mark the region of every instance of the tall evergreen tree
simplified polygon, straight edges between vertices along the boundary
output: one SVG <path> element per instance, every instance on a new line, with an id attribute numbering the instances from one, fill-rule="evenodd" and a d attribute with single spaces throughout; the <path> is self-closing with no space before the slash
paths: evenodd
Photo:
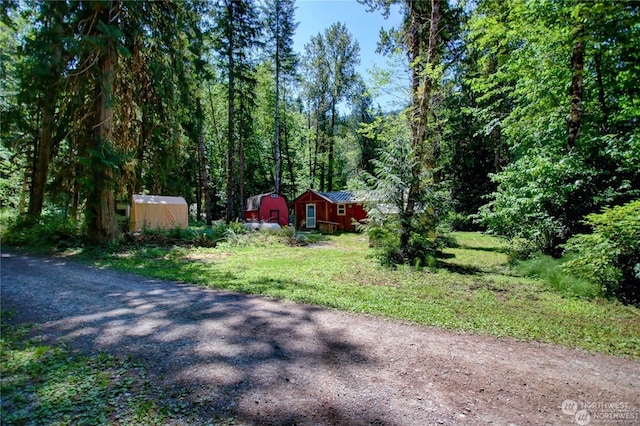
<path id="1" fill-rule="evenodd" d="M 355 68 L 360 62 L 360 49 L 358 43 L 349 32 L 343 23 L 338 22 L 333 24 L 322 34 L 312 37 L 311 41 L 305 46 L 305 58 L 304 63 L 306 82 L 306 94 L 309 104 L 313 108 L 315 117 L 315 146 L 311 169 L 312 181 L 315 177 L 317 168 L 320 169 L 319 184 L 321 190 L 334 190 L 336 127 L 338 116 L 338 106 L 354 88 L 359 78 Z"/>
<path id="2" fill-rule="evenodd" d="M 61 73 L 63 68 L 62 45 L 65 36 L 68 36 L 68 31 L 64 22 L 67 6 L 65 2 L 47 2 L 40 5 L 41 9 L 39 13 L 43 20 L 43 24 L 33 43 L 48 45 L 47 49 L 34 56 L 36 75 L 29 73 L 23 77 L 23 81 L 32 86 L 37 85 L 41 119 L 40 131 L 36 141 L 36 145 L 28 211 L 30 216 L 37 216 L 41 214 L 45 197 L 46 186 L 49 175 L 49 166 L 56 137 L 55 130 L 56 124 L 55 115 L 60 96 L 62 81 Z M 30 49 L 38 49 L 35 45 Z"/>
<path id="3" fill-rule="evenodd" d="M 433 206 L 428 207 L 429 194 L 433 192 L 433 186 L 440 157 L 440 135 L 436 128 L 436 100 L 442 77 L 442 64 L 443 36 L 446 25 L 442 21 L 447 5 L 445 1 L 435 0 L 426 1 L 410 0 L 399 2 L 388 0 L 362 0 L 372 9 L 382 9 L 384 15 L 388 15 L 391 4 L 400 3 L 404 11 L 404 20 L 402 28 L 386 35 L 389 39 L 402 47 L 406 53 L 410 64 L 411 103 L 409 108 L 410 138 L 410 151 L 412 158 L 406 160 L 411 166 L 411 177 L 408 183 L 405 207 L 399 212 L 400 230 L 400 250 L 405 261 L 424 258 L 424 251 L 430 249 L 422 244 L 414 244 L 415 240 L 420 242 L 425 234 L 430 237 L 434 237 L 436 224 L 433 215 Z"/>
<path id="4" fill-rule="evenodd" d="M 265 5 L 265 15 L 267 27 L 267 34 L 266 53 L 274 64 L 275 97 L 274 120 L 275 124 L 274 149 L 274 185 L 276 194 L 281 192 L 282 172 L 282 126 L 280 118 L 281 114 L 281 88 L 287 77 L 295 74 L 297 63 L 297 56 L 293 50 L 293 38 L 297 25 L 294 20 L 295 10 L 295 0 L 268 0 Z"/>
<path id="5" fill-rule="evenodd" d="M 253 100 L 253 89 L 255 85 L 253 49 L 259 44 L 260 24 L 256 7 L 252 2 L 244 0 L 222 0 L 217 6 L 215 21 L 216 36 L 214 46 L 224 65 L 227 82 L 227 99 L 228 105 L 227 128 L 227 148 L 226 193 L 227 197 L 226 216 L 228 222 L 239 216 L 244 196 L 244 151 L 243 128 L 250 125 L 251 121 L 250 115 L 237 115 L 237 102 L 243 97 L 242 102 Z"/>
<path id="6" fill-rule="evenodd" d="M 94 87 L 94 100 L 90 108 L 93 118 L 92 134 L 87 135 L 87 151 L 89 155 L 87 182 L 87 207 L 86 216 L 88 239 L 97 243 L 108 243 L 118 239 L 118 228 L 115 203 L 115 177 L 117 162 L 115 155 L 116 151 L 113 137 L 116 70 L 119 55 L 118 48 L 120 2 L 115 1 L 108 4 L 97 2 L 90 3 L 81 12 L 81 34 L 86 39 L 83 63 L 95 62 L 90 71 Z"/>
<path id="7" fill-rule="evenodd" d="M 358 80 L 358 75 L 355 68 L 360 62 L 360 46 L 343 23 L 339 22 L 331 25 L 325 32 L 324 36 L 327 48 L 327 64 L 329 68 L 330 88 L 330 125 L 328 145 L 327 168 L 327 191 L 334 191 L 333 183 L 335 168 L 336 122 L 338 104 L 352 91 Z"/>

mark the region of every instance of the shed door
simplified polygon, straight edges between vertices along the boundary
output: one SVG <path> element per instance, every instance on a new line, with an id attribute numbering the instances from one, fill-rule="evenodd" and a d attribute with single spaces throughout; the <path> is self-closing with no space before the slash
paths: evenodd
<path id="1" fill-rule="evenodd" d="M 280 211 L 278 210 L 270 210 L 269 217 L 269 222 L 274 223 L 280 224 Z"/>
<path id="2" fill-rule="evenodd" d="M 316 205 L 314 204 L 307 204 L 306 207 L 306 227 L 309 228 L 316 228 Z"/>

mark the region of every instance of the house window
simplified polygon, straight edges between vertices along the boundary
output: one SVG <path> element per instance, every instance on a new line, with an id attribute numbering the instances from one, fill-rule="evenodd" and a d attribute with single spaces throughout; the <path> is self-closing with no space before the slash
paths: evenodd
<path id="1" fill-rule="evenodd" d="M 346 215 L 346 211 L 345 204 L 338 204 L 337 209 L 337 213 L 339 216 L 343 216 Z"/>

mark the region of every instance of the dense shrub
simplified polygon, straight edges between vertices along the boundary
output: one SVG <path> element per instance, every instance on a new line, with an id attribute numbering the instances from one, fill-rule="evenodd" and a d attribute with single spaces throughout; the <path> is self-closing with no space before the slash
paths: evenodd
<path id="1" fill-rule="evenodd" d="M 8 221 L 7 225 L 2 234 L 2 239 L 3 243 L 13 246 L 22 247 L 42 247 L 65 248 L 78 246 L 82 244 L 83 234 L 81 223 L 57 214 L 48 214 L 37 218 L 24 216 L 18 217 Z"/>
<path id="2" fill-rule="evenodd" d="M 231 240 L 237 240 L 239 234 L 247 232 L 241 229 L 236 225 L 229 225 L 224 222 L 215 222 L 210 226 L 192 226 L 186 229 L 177 227 L 169 229 L 151 228 L 145 228 L 142 232 L 136 233 L 128 233 L 128 241 L 136 244 L 165 246 L 176 245 L 184 245 L 200 247 L 214 247 L 220 243 Z"/>
<path id="3" fill-rule="evenodd" d="M 591 226 L 594 231 L 590 234 L 580 234 L 575 236 L 568 241 L 566 248 L 569 252 L 575 252 L 578 257 L 565 263 L 564 267 L 566 271 L 597 282 L 607 294 L 614 295 L 627 303 L 640 303 L 640 199 L 621 206 L 605 209 L 601 214 L 591 214 L 586 217 L 585 223 Z"/>
<path id="4" fill-rule="evenodd" d="M 408 246 L 405 253 L 401 250 L 399 232 L 387 227 L 374 226 L 367 229 L 370 247 L 378 248 L 378 257 L 382 265 L 395 267 L 395 266 L 408 263 L 407 257 L 412 260 L 411 263 L 417 267 L 427 267 L 432 268 L 436 266 L 436 260 L 439 248 L 445 245 L 445 239 L 436 239 L 426 236 L 426 232 L 421 233 L 413 232 L 410 236 Z"/>
<path id="5" fill-rule="evenodd" d="M 481 228 L 474 222 L 472 217 L 458 212 L 451 211 L 445 219 L 444 224 L 452 231 L 475 231 Z"/>

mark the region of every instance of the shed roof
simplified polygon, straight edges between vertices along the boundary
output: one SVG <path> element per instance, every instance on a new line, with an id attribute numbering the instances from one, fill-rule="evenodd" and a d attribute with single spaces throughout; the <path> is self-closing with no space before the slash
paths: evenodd
<path id="1" fill-rule="evenodd" d="M 245 209 L 246 211 L 259 210 L 262 199 L 265 195 L 269 195 L 268 193 L 266 194 L 261 194 L 253 196 L 247 198 L 245 202 Z"/>
<path id="2" fill-rule="evenodd" d="M 275 195 L 276 196 L 272 198 L 276 198 L 283 197 L 273 192 L 268 192 L 270 193 L 265 193 L 249 197 L 245 201 L 245 211 L 250 211 L 259 210 L 264 197 L 271 197 Z"/>
<path id="3" fill-rule="evenodd" d="M 332 192 L 318 192 L 318 194 L 325 198 L 334 203 L 354 203 L 360 201 L 353 192 L 343 191 L 334 191 Z"/>
<path id="4" fill-rule="evenodd" d="M 135 204 L 163 204 L 170 205 L 168 204 L 179 205 L 187 205 L 186 201 L 183 197 L 171 196 L 148 195 L 144 195 L 134 194 L 132 197 L 132 202 Z"/>
<path id="5" fill-rule="evenodd" d="M 314 194 L 333 204 L 356 203 L 361 203 L 375 199 L 375 191 L 340 191 L 322 192 L 311 189 L 307 189 L 304 193 L 294 200 L 293 199 L 292 204 L 309 192 Z"/>

